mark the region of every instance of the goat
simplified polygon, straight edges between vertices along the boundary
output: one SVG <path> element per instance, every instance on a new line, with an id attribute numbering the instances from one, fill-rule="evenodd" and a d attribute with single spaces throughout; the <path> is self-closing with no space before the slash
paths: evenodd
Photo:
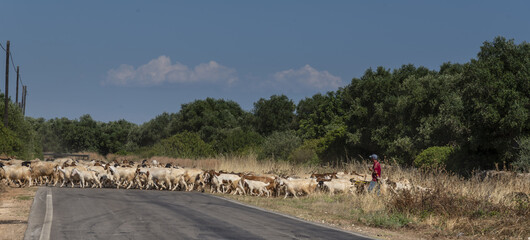
<path id="1" fill-rule="evenodd" d="M 319 185 L 324 188 L 328 189 L 328 190 L 332 196 L 336 192 L 346 192 L 351 191 L 349 192 L 354 193 L 353 188 L 356 186 L 352 185 L 352 184 L 350 180 L 344 179 L 333 179 L 335 180 L 326 181 L 322 181 L 324 180 L 319 181 Z"/>
<path id="2" fill-rule="evenodd" d="M 129 189 L 133 186 L 135 178 L 136 178 L 136 170 L 135 168 L 123 167 L 117 167 L 111 166 L 107 169 L 113 176 L 114 179 L 117 186 L 117 190 L 123 183 L 123 187 L 128 186 L 125 188 Z"/>
<path id="3" fill-rule="evenodd" d="M 290 194 L 291 194 L 296 198 L 297 198 L 297 194 L 300 193 L 309 195 L 309 194 L 313 193 L 317 186 L 317 184 L 316 179 L 294 179 L 290 180 L 284 179 L 280 179 L 280 185 L 285 187 L 285 191 L 286 193 L 284 199 Z"/>
<path id="4" fill-rule="evenodd" d="M 254 190 L 258 190 L 258 196 L 260 196 L 264 193 L 266 193 L 268 198 L 269 196 L 270 198 L 270 191 L 266 189 L 268 188 L 266 187 L 270 185 L 270 183 L 265 183 L 260 181 L 256 181 L 252 180 L 244 179 L 244 183 L 248 186 L 251 196 Z"/>
<path id="5" fill-rule="evenodd" d="M 4 175 L 8 183 L 8 184 L 18 182 L 19 186 L 21 187 L 25 184 L 22 182 L 27 182 L 30 187 L 32 186 L 32 181 L 31 170 L 29 167 L 23 166 L 8 165 L 4 165 L 0 168 L 2 168 L 4 172 L 3 176 Z"/>
<path id="6" fill-rule="evenodd" d="M 95 186 L 99 186 L 99 188 L 102 188 L 97 172 L 90 170 L 80 170 L 77 168 L 73 168 L 72 171 L 71 175 L 73 176 L 77 176 L 80 180 L 80 187 L 83 188 L 87 186 L 89 181 L 90 182 L 92 183 L 92 188 Z"/>

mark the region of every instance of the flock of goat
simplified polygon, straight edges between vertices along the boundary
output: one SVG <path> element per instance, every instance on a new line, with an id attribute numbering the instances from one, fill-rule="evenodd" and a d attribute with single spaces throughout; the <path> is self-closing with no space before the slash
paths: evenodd
<path id="1" fill-rule="evenodd" d="M 316 191 L 324 191 L 334 194 L 339 192 L 355 194 L 366 192 L 367 185 L 371 179 L 371 175 L 363 174 L 339 172 L 286 177 L 281 177 L 274 174 L 232 173 L 174 166 L 170 164 L 162 165 L 155 160 L 149 162 L 145 160 L 141 163 L 136 163 L 129 161 L 107 163 L 100 161 L 76 161 L 66 158 L 50 161 L 42 161 L 38 160 L 28 161 L 15 160 L 5 161 L 0 161 L 0 179 L 11 186 L 16 185 L 20 187 L 44 184 L 63 187 L 69 185 L 73 187 L 78 186 L 82 188 L 91 187 L 152 189 L 163 190 L 203 191 L 209 188 L 211 192 L 264 196 L 278 196 L 282 195 L 295 197 L 312 194 Z M 387 179 L 381 179 L 381 189 L 393 191 L 406 190 L 429 190 L 418 186 L 414 186 L 407 181 L 394 182 Z"/>

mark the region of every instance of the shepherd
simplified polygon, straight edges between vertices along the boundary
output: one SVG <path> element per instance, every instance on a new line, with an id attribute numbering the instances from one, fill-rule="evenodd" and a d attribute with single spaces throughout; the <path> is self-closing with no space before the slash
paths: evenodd
<path id="1" fill-rule="evenodd" d="M 371 192 L 375 187 L 377 190 L 377 194 L 379 197 L 380 191 L 380 187 L 379 180 L 381 177 L 381 167 L 379 162 L 378 161 L 378 156 L 375 154 L 373 154 L 368 157 L 373 161 L 373 165 L 370 169 L 370 170 L 372 173 L 372 180 L 368 188 L 368 192 Z"/>

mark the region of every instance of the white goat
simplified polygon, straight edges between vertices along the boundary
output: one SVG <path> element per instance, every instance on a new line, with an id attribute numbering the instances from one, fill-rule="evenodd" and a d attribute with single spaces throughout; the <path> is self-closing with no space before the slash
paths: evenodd
<path id="1" fill-rule="evenodd" d="M 262 196 L 264 192 L 265 193 L 267 194 L 267 197 L 270 197 L 270 192 L 267 188 L 267 185 L 268 187 L 270 183 L 265 183 L 260 181 L 256 181 L 252 180 L 244 179 L 245 184 L 248 186 L 250 194 L 252 195 L 254 190 L 258 190 L 259 193 L 258 196 Z"/>

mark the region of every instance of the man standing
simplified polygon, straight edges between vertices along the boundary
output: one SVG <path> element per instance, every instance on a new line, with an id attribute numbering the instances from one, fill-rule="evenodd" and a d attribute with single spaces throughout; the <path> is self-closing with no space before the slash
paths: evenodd
<path id="1" fill-rule="evenodd" d="M 381 167 L 379 162 L 378 161 L 378 156 L 375 154 L 373 154 L 369 156 L 373 162 L 373 165 L 371 169 L 370 167 L 370 171 L 372 171 L 372 180 L 368 188 L 368 192 L 371 192 L 377 185 L 377 193 L 379 196 L 380 190 L 379 180 L 381 177 Z"/>

